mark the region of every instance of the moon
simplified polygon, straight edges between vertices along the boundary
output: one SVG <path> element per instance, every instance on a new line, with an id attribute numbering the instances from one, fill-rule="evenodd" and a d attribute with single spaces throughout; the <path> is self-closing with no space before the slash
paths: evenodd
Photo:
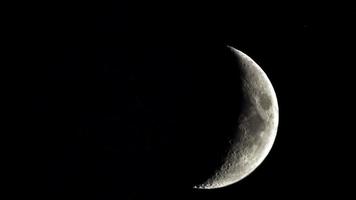
<path id="1" fill-rule="evenodd" d="M 248 55 L 232 47 L 228 46 L 234 55 L 241 71 L 240 77 L 242 84 L 242 90 L 243 94 L 242 101 L 242 109 L 239 115 L 237 129 L 232 138 L 229 138 L 230 145 L 222 163 L 213 174 L 201 183 L 194 186 L 197 189 L 212 189 L 224 187 L 240 181 L 253 172 L 263 161 L 271 150 L 276 137 L 279 118 L 279 111 L 276 94 L 270 81 L 265 73 L 258 64 L 251 59 Z"/>

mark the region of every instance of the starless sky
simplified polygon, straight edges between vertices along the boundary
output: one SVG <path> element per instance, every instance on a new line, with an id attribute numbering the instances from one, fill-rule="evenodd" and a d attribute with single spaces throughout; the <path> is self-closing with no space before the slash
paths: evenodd
<path id="1" fill-rule="evenodd" d="M 289 197 L 319 191 L 313 187 L 321 178 L 323 173 L 312 163 L 321 158 L 309 153 L 318 136 L 310 135 L 308 140 L 299 136 L 306 133 L 302 126 L 295 126 L 302 121 L 312 121 L 313 116 L 301 114 L 317 103 L 316 98 L 306 98 L 316 92 L 311 84 L 320 68 L 313 59 L 317 54 L 319 32 L 311 18 L 311 12 L 303 5 L 290 6 L 269 4 L 263 5 L 239 1 L 218 4 L 205 2 L 185 4 L 167 2 L 163 3 L 138 3 L 123 1 L 108 1 L 82 4 L 60 2 L 56 3 L 47 2 L 34 18 L 31 29 L 34 33 L 32 39 L 37 64 L 31 68 L 31 106 L 33 114 L 30 120 L 39 139 L 34 142 L 41 150 L 36 156 L 42 165 L 35 174 L 40 185 L 32 191 L 50 199 L 210 199 Z M 219 145 L 217 137 L 232 130 L 231 121 L 234 115 L 230 108 L 236 106 L 234 102 L 237 76 L 236 70 L 228 67 L 223 59 L 227 44 L 244 52 L 257 62 L 270 78 L 277 95 L 280 111 L 280 122 L 275 143 L 270 153 L 260 167 L 245 179 L 231 186 L 217 190 L 193 190 L 190 183 L 215 163 L 214 159 L 205 165 L 197 165 L 198 161 L 219 156 L 212 149 Z"/>

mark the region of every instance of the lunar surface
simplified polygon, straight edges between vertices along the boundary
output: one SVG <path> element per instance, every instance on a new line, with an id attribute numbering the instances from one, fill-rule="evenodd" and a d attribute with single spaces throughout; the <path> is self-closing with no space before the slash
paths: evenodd
<path id="1" fill-rule="evenodd" d="M 248 56 L 242 52 L 231 47 L 227 47 L 233 52 L 241 70 L 241 76 L 243 96 L 242 110 L 238 118 L 238 127 L 233 137 L 228 139 L 231 141 L 229 149 L 223 160 L 222 165 L 204 182 L 193 187 L 200 189 L 211 189 L 224 187 L 239 181 L 247 176 L 257 168 L 266 157 L 271 149 L 275 139 L 277 131 L 279 114 L 276 95 L 272 85 L 264 71 Z"/>

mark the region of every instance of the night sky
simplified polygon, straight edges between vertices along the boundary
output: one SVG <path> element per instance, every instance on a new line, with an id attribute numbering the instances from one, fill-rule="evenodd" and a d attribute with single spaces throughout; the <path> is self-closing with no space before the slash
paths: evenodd
<path id="1" fill-rule="evenodd" d="M 216 199 L 277 198 L 306 197 L 323 193 L 328 186 L 325 181 L 330 179 L 329 170 L 316 164 L 333 156 L 314 144 L 321 142 L 326 146 L 320 138 L 328 133 L 316 127 L 329 121 L 318 122 L 317 118 L 325 112 L 316 93 L 325 95 L 331 92 L 327 78 L 317 72 L 328 68 L 323 64 L 331 61 L 319 60 L 326 55 L 319 50 L 331 44 L 320 38 L 323 34 L 317 20 L 312 17 L 315 10 L 306 4 L 290 6 L 240 2 L 215 4 L 206 2 L 182 4 L 168 1 L 164 3 L 112 1 L 80 4 L 62 2 L 41 4 L 38 12 L 34 12 L 29 24 L 32 59 L 34 63 L 29 68 L 29 80 L 26 85 L 30 90 L 30 128 L 34 135 L 32 145 L 36 150 L 30 163 L 35 170 L 31 172 L 34 182 L 28 184 L 36 185 L 32 192 L 45 199 L 191 199 Z M 275 89 L 279 103 L 280 119 L 276 141 L 270 153 L 265 160 L 251 175 L 239 182 L 225 188 L 213 190 L 191 190 L 192 184 L 200 180 L 217 164 L 221 147 L 225 144 L 223 138 L 234 130 L 240 96 L 238 71 L 227 52 L 226 44 L 239 49 L 256 61 L 267 74 Z"/>

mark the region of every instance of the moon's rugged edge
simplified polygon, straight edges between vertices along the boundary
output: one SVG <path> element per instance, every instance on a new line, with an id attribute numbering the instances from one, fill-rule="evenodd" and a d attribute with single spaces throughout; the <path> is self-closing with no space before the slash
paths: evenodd
<path id="1" fill-rule="evenodd" d="M 257 168 L 267 156 L 273 145 L 277 132 L 279 116 L 277 98 L 272 85 L 264 71 L 248 56 L 242 52 L 232 47 L 228 46 L 235 55 L 241 69 L 242 74 L 243 108 L 238 119 L 238 128 L 232 139 L 231 145 L 222 165 L 215 172 L 211 177 L 207 178 L 205 182 L 195 186 L 196 189 L 211 189 L 224 187 L 239 181 L 247 176 Z"/>

